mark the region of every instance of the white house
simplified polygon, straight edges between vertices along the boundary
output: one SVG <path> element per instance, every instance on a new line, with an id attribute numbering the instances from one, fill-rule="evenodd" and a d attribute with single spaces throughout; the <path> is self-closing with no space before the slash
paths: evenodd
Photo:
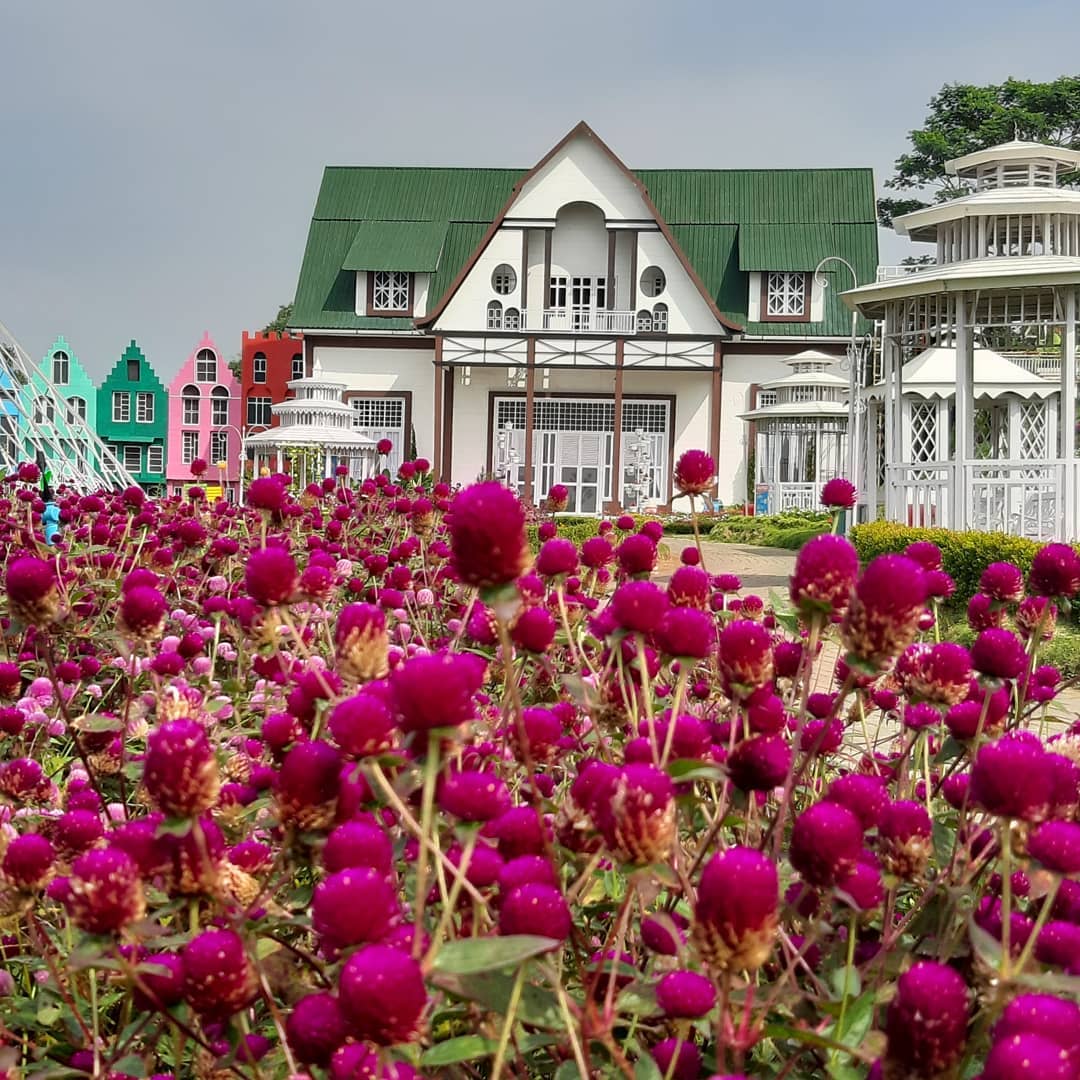
<path id="1" fill-rule="evenodd" d="M 304 256 L 290 325 L 303 331 L 306 360 L 316 376 L 344 384 L 358 431 L 394 440 L 397 458 L 414 451 L 432 461 L 438 475 L 460 484 L 496 474 L 538 502 L 556 482 L 568 486 L 572 511 L 595 513 L 621 507 L 669 505 L 673 458 L 688 447 L 708 448 L 718 461 L 720 500 L 741 505 L 752 491 L 753 423 L 742 418 L 757 406 L 757 388 L 783 378 L 790 355 L 811 347 L 836 358 L 844 354 L 851 326 L 830 274 L 812 274 L 823 257 L 838 254 L 854 265 L 860 281 L 872 280 L 877 260 L 874 190 L 870 170 L 631 170 L 582 122 L 528 170 L 336 167 L 325 170 Z"/>

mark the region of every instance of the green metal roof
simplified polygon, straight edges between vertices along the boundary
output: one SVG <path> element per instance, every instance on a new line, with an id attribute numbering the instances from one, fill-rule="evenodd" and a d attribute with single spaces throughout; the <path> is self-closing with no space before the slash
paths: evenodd
<path id="1" fill-rule="evenodd" d="M 448 224 L 444 221 L 372 221 L 361 221 L 344 262 L 343 269 L 353 271 L 389 270 L 419 272 L 433 272 L 437 268 Z"/>
<path id="2" fill-rule="evenodd" d="M 636 172 L 720 311 L 754 335 L 844 335 L 849 329 L 849 315 L 831 288 L 826 295 L 823 323 L 746 323 L 749 270 L 812 270 L 824 255 L 842 255 L 854 264 L 862 281 L 871 279 L 877 262 L 876 204 L 870 169 L 833 170 L 644 170 Z M 330 167 L 325 170 L 305 250 L 290 326 L 302 329 L 412 329 L 411 319 L 356 316 L 354 270 L 368 269 L 431 270 L 428 310 L 444 295 L 527 170 L 412 168 Z M 436 236 L 442 236 L 436 262 L 431 262 Z"/>

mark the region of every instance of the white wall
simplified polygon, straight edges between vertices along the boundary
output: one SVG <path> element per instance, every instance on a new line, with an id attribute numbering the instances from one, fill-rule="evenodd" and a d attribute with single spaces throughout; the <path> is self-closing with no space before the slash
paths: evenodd
<path id="1" fill-rule="evenodd" d="M 749 442 L 749 426 L 739 415 L 751 410 L 750 387 L 788 375 L 792 369 L 782 361 L 803 344 L 793 340 L 793 348 L 786 349 L 780 344 L 775 354 L 740 354 L 724 349 L 721 402 L 720 450 L 718 463 L 719 497 L 726 505 L 741 504 L 746 500 L 748 459 L 751 448 Z"/>
<path id="2" fill-rule="evenodd" d="M 345 383 L 348 391 L 406 391 L 412 394 L 412 424 L 415 431 L 418 454 L 431 460 L 434 455 L 434 373 L 432 349 L 374 348 L 317 345 L 314 349 L 314 370 L 329 378 Z"/>
<path id="3" fill-rule="evenodd" d="M 356 271 L 355 276 L 355 314 L 359 316 L 366 316 L 367 312 L 367 287 L 368 271 Z"/>
<path id="4" fill-rule="evenodd" d="M 608 239 L 604 216 L 594 204 L 577 202 L 560 208 L 552 238 L 551 272 L 553 276 L 561 275 L 571 278 L 575 276 L 602 277 L 607 273 Z"/>
<path id="5" fill-rule="evenodd" d="M 658 232 L 639 232 L 638 239 L 636 302 L 637 309 L 651 309 L 658 301 L 666 304 L 669 310 L 669 333 L 716 333 L 718 328 L 717 320 L 663 234 Z M 657 266 L 664 272 L 666 283 L 664 291 L 656 297 L 648 298 L 640 291 L 640 277 L 649 266 Z"/>
<path id="6" fill-rule="evenodd" d="M 482 330 L 486 325 L 486 310 L 488 302 L 496 298 L 505 307 L 520 307 L 521 285 L 520 277 L 523 234 L 521 229 L 500 228 L 496 233 L 438 319 L 436 325 L 437 330 Z M 512 294 L 497 297 L 492 286 L 492 274 L 496 267 L 504 263 L 512 267 L 518 280 Z M 529 291 L 530 306 L 536 308 L 542 303 L 546 288 L 534 294 L 534 279 L 530 274 Z M 543 241 L 541 236 L 539 245 L 530 243 L 530 258 L 535 249 L 539 246 L 540 278 L 543 273 Z"/>
<path id="7" fill-rule="evenodd" d="M 645 203 L 637 186 L 593 140 L 582 135 L 572 140 L 535 175 L 527 181 L 510 211 L 510 216 L 530 219 L 553 218 L 565 203 L 581 200 L 596 203 L 608 218 L 636 220 L 648 217 Z"/>

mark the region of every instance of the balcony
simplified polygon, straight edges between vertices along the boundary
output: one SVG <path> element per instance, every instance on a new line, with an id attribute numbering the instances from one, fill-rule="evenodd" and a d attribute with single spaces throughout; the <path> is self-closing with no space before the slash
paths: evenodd
<path id="1" fill-rule="evenodd" d="M 520 328 L 524 330 L 538 330 L 569 333 L 630 334 L 636 333 L 636 313 L 632 311 L 623 311 L 588 309 L 563 309 L 546 309 L 540 312 L 522 312 Z M 662 327 L 654 325 L 650 328 L 652 332 L 666 333 L 666 324 Z"/>

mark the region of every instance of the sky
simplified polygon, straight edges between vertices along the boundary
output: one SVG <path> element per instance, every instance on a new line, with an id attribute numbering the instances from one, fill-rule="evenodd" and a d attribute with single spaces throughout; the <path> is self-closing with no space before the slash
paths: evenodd
<path id="1" fill-rule="evenodd" d="M 322 169 L 327 163 L 530 167 L 579 120 L 585 119 L 630 167 L 873 167 L 879 188 L 934 93 L 946 82 L 991 83 L 1009 76 L 1045 80 L 1077 70 L 1080 6 L 1072 0 L 984 0 L 977 6 L 871 0 L 732 2 L 728 0 L 577 0 L 372 3 L 366 0 L 51 0 L 0 0 L 0 32 L 4 59 L 0 89 L 0 317 L 36 360 L 62 333 L 94 379 L 101 380 L 134 336 L 164 378 L 169 379 L 208 329 L 226 358 L 239 354 L 241 331 L 262 327 L 292 296 Z M 900 261 L 906 245 L 883 233 L 882 262 Z"/>

